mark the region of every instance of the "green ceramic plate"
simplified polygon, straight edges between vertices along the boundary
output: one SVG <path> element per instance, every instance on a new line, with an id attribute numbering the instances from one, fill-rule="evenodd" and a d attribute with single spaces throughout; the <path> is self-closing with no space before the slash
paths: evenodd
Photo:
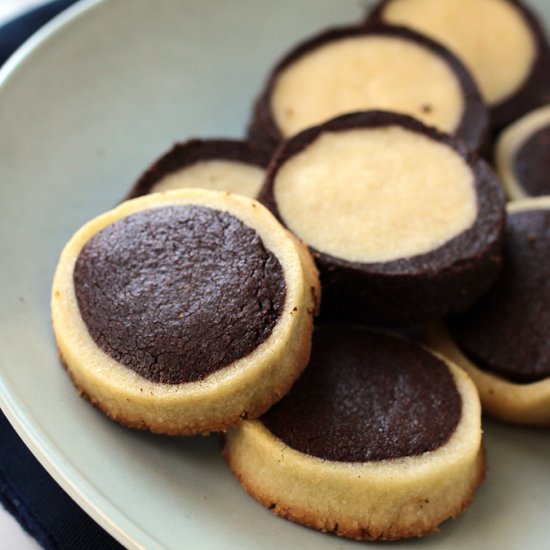
<path id="1" fill-rule="evenodd" d="M 298 39 L 333 24 L 352 23 L 364 13 L 365 3 L 357 0 L 310 0 L 271 2 L 264 0 L 107 0 L 81 3 L 46 27 L 20 50 L 0 75 L 0 358 L 1 371 L 0 392 L 2 408 L 34 453 L 56 479 L 89 514 L 129 548 L 168 548 L 233 549 L 310 548 L 322 549 L 355 548 L 358 544 L 308 530 L 273 516 L 244 493 L 220 457 L 218 438 L 166 438 L 127 430 L 110 421 L 79 397 L 57 359 L 50 326 L 49 297 L 51 277 L 63 244 L 83 222 L 114 205 L 145 166 L 173 142 L 191 136 L 242 136 L 252 101 L 272 61 Z M 550 506 L 550 437 L 545 433 L 485 422 L 486 442 L 490 467 L 488 478 L 470 508 L 458 521 L 445 523 L 440 534 L 415 542 L 428 548 L 548 548 L 548 522 Z M 550 0 L 540 0 L 538 6 L 550 22 Z"/>

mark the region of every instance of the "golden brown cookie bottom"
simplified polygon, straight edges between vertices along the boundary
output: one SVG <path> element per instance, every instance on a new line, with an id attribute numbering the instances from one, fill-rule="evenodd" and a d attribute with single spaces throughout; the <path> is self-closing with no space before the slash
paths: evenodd
<path id="1" fill-rule="evenodd" d="M 274 503 L 270 497 L 260 492 L 254 492 L 253 488 L 248 486 L 242 476 L 237 475 L 245 491 L 259 502 L 278 516 L 298 524 L 331 534 L 360 541 L 395 541 L 437 533 L 442 522 L 448 519 L 455 519 L 466 509 L 473 499 L 477 487 L 484 481 L 486 474 L 486 453 L 482 446 L 478 456 L 475 473 L 461 501 L 453 508 L 440 515 L 434 514 L 429 521 L 419 519 L 418 522 L 402 527 L 398 524 L 388 528 L 380 528 L 375 525 L 370 525 L 366 527 L 359 526 L 355 521 L 348 521 L 322 520 L 309 510 L 301 509 L 281 504 Z M 418 508 L 421 512 L 428 507 L 431 502 L 427 499 L 418 501 Z M 225 455 L 230 465 L 230 459 Z"/>
<path id="2" fill-rule="evenodd" d="M 291 448 L 271 434 L 260 420 L 250 421 L 227 433 L 224 457 L 241 482 L 247 492 L 276 514 L 297 523 L 323 531 L 359 540 L 396 540 L 420 536 L 435 532 L 444 520 L 457 517 L 471 501 L 476 489 L 484 478 L 486 466 L 481 437 L 481 408 L 475 387 L 467 375 L 454 365 L 449 365 L 463 402 L 462 418 L 451 438 L 440 448 L 420 455 L 362 463 L 350 463 L 325 460 L 305 454 Z"/>
<path id="3" fill-rule="evenodd" d="M 52 314 L 55 336 L 60 354 L 75 385 L 86 398 L 111 418 L 124 425 L 158 433 L 188 435 L 224 430 L 237 425 L 245 419 L 258 417 L 286 393 L 307 364 L 310 352 L 313 317 L 317 309 L 320 292 L 317 272 L 306 248 L 293 237 L 256 201 L 227 193 L 191 189 L 150 195 L 129 201 L 88 223 L 73 237 L 64 250 L 56 274 L 52 291 Z M 270 336 L 248 355 L 196 382 L 177 384 L 156 383 L 146 379 L 116 361 L 97 346 L 92 339 L 80 314 L 76 301 L 72 275 L 75 261 L 83 245 L 90 237 L 112 222 L 142 209 L 160 207 L 172 204 L 199 204 L 223 210 L 235 215 L 258 231 L 268 249 L 273 250 L 282 263 L 287 292 L 284 309 Z"/>
<path id="4" fill-rule="evenodd" d="M 496 419 L 507 423 L 537 427 L 550 428 L 550 379 L 528 384 L 522 384 L 511 382 L 495 374 L 483 370 L 478 367 L 464 355 L 452 338 L 445 326 L 440 323 L 434 323 L 427 326 L 426 337 L 429 345 L 465 370 L 473 380 L 479 393 L 484 412 Z"/>

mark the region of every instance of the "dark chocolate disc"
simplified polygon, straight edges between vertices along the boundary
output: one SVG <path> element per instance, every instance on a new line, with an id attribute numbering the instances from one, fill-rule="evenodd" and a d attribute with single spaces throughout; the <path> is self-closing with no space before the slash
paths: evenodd
<path id="1" fill-rule="evenodd" d="M 517 180 L 521 183 L 521 187 L 531 196 L 540 196 L 550 194 L 550 121 L 547 125 L 539 129 L 528 138 L 519 148 L 516 152 L 512 161 L 512 169 Z"/>
<path id="2" fill-rule="evenodd" d="M 443 361 L 412 342 L 391 336 L 373 333 L 357 328 L 328 328 L 318 328 L 314 334 L 312 354 L 309 366 L 287 396 L 269 410 L 261 420 L 272 433 L 286 444 L 303 453 L 328 460 L 346 462 L 366 462 L 420 455 L 438 448 L 445 444 L 454 432 L 462 414 L 461 400 L 452 375 Z"/>
<path id="3" fill-rule="evenodd" d="M 155 161 L 140 177 L 129 191 L 125 199 L 130 199 L 153 192 L 168 176 L 173 178 L 187 170 L 200 164 L 204 165 L 211 162 L 228 161 L 234 165 L 227 170 L 250 167 L 258 168 L 264 170 L 269 163 L 270 155 L 253 147 L 249 143 L 237 140 L 221 139 L 209 139 L 205 140 L 193 139 L 182 143 L 177 143 L 167 152 Z M 250 192 L 244 194 L 256 199 L 256 193 L 251 188 L 261 187 L 262 174 L 259 174 L 259 184 L 255 185 L 249 184 Z M 225 190 L 235 192 L 231 185 L 225 187 L 221 181 L 215 190 Z M 197 187 L 201 187 L 202 176 L 197 181 Z"/>
<path id="4" fill-rule="evenodd" d="M 465 146 L 409 117 L 383 112 L 369 112 L 346 115 L 305 131 L 284 143 L 278 150 L 271 164 L 260 198 L 280 220 L 310 246 L 320 271 L 323 288 L 322 318 L 326 321 L 347 321 L 399 326 L 419 323 L 465 309 L 489 288 L 498 273 L 504 226 L 504 198 L 500 182 L 487 164 L 468 152 Z M 471 221 L 445 237 L 431 248 L 417 249 L 424 251 L 380 261 L 356 260 L 335 249 L 311 244 L 315 234 L 309 233 L 307 238 L 287 212 L 282 212 L 277 196 L 280 177 L 291 163 L 303 157 L 304 152 L 327 143 L 327 136 L 334 140 L 339 136 L 358 130 L 380 130 L 410 134 L 423 148 L 432 144 L 434 152 L 440 155 L 447 151 L 455 164 L 471 177 L 472 200 L 476 206 Z M 309 215 L 317 219 L 325 239 L 333 239 L 326 212 L 334 212 L 334 217 L 349 233 L 344 242 L 362 246 L 370 241 L 371 235 L 364 235 L 359 242 L 353 235 L 364 222 L 366 214 L 356 215 L 354 204 L 369 200 L 367 196 L 355 196 L 365 173 L 384 163 L 381 179 L 374 182 L 381 206 L 388 204 L 403 208 L 418 197 L 406 190 L 399 200 L 384 190 L 390 180 L 400 179 L 396 168 L 402 162 L 395 139 L 389 135 L 380 142 L 379 150 L 385 159 L 374 156 L 372 147 L 364 146 L 349 163 L 339 169 L 338 178 L 350 164 L 361 161 L 362 171 L 349 180 L 340 180 L 337 191 L 346 200 L 321 192 L 318 197 L 310 192 L 303 204 L 316 203 Z M 430 192 L 423 187 L 421 199 L 424 213 L 441 217 L 438 222 L 440 230 L 446 231 L 451 222 L 448 212 L 432 205 Z M 404 240 L 415 237 L 416 222 L 423 224 L 422 216 L 414 209 L 406 211 L 407 220 L 393 220 Z M 407 170 L 413 170 L 415 164 L 433 171 L 431 155 L 421 159 L 408 155 Z M 425 175 L 428 190 L 434 176 L 441 179 L 441 188 L 446 188 L 447 172 L 445 168 Z M 318 165 L 311 167 L 312 174 L 296 182 L 296 190 L 301 189 L 306 179 L 311 182 Z M 384 231 L 377 237 L 387 248 L 393 246 L 391 235 L 385 236 Z M 327 146 L 323 158 L 335 154 L 343 162 L 336 146 Z M 292 202 L 295 213 L 305 209 L 298 195 Z M 368 214 L 376 220 L 380 213 L 375 209 Z M 403 176 L 405 190 L 410 175 L 407 171 Z M 349 211 L 340 206 L 347 201 Z"/>
<path id="5" fill-rule="evenodd" d="M 266 249 L 257 232 L 229 213 L 195 205 L 178 205 L 147 209 L 116 221 L 92 237 L 79 254 L 74 270 L 74 286 L 80 312 L 93 340 L 109 356 L 151 381 L 172 384 L 197 381 L 249 354 L 269 337 L 283 310 L 286 294 L 286 285 L 281 265 L 273 253 Z"/>
<path id="6" fill-rule="evenodd" d="M 318 65 L 320 73 L 335 89 L 329 93 L 328 87 L 309 77 L 304 85 L 296 86 L 296 94 L 301 94 L 300 105 L 313 109 L 321 99 L 337 102 L 330 116 L 315 120 L 307 126 L 319 124 L 335 116 L 358 110 L 377 109 L 393 110 L 415 116 L 427 124 L 437 126 L 440 116 L 452 109 L 447 103 L 452 95 L 449 89 L 444 92 L 439 88 L 429 89 L 429 97 L 414 96 L 414 101 L 405 94 L 415 94 L 438 78 L 435 73 L 431 75 L 421 74 L 409 63 L 403 63 L 402 58 L 408 46 L 410 51 L 427 53 L 432 58 L 430 63 L 420 63 L 427 70 L 434 70 L 437 65 L 439 77 L 452 80 L 453 91 L 460 100 L 460 107 L 455 107 L 453 123 L 444 129 L 462 139 L 469 149 L 476 150 L 483 145 L 487 136 L 488 124 L 487 112 L 476 85 L 467 71 L 454 55 L 437 43 L 415 32 L 399 27 L 380 26 L 374 28 L 346 27 L 326 31 L 297 46 L 276 65 L 257 101 L 249 131 L 250 141 L 260 148 L 271 151 L 283 140 L 294 135 L 282 130 L 274 110 L 274 102 L 278 85 L 288 72 L 305 60 L 312 59 Z M 372 44 L 383 41 L 389 57 L 387 61 L 369 71 L 358 71 L 352 67 L 346 74 L 353 82 L 338 82 L 338 70 L 329 71 L 320 57 L 327 48 L 343 47 L 347 44 L 361 44 L 362 39 L 369 39 Z M 345 99 L 358 88 L 371 95 L 373 89 L 379 90 L 367 102 Z M 290 104 L 281 111 L 289 120 L 303 114 L 299 107 Z M 400 82 L 380 84 L 384 74 L 392 74 L 391 79 L 399 78 Z M 374 53 L 367 63 L 374 63 L 378 58 Z M 351 57 L 346 51 L 342 55 L 344 60 Z M 408 106 L 403 103 L 406 96 Z M 342 65 L 336 62 L 336 69 Z"/>
<path id="7" fill-rule="evenodd" d="M 496 374 L 517 383 L 531 383 L 550 377 L 550 261 L 550 209 L 544 210 L 528 210 L 513 212 L 508 216 L 503 270 L 494 287 L 473 308 L 449 321 L 449 330 L 462 352 L 480 368 Z"/>
<path id="8" fill-rule="evenodd" d="M 495 0 L 487 2 L 456 0 L 452 2 L 436 0 L 381 0 L 367 16 L 367 26 L 383 24 L 393 24 L 406 26 L 427 35 L 440 42 L 456 54 L 471 70 L 491 111 L 491 123 L 494 131 L 498 131 L 526 113 L 550 101 L 550 48 L 542 26 L 534 14 L 524 3 L 517 0 Z M 471 36 L 467 33 L 471 27 Z"/>

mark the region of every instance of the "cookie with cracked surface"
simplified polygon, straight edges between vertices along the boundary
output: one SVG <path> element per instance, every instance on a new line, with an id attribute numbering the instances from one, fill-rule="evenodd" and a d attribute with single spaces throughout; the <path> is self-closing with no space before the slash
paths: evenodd
<path id="1" fill-rule="evenodd" d="M 550 195 L 550 103 L 544 107 L 531 112 L 507 128 L 501 135 L 497 143 L 495 158 L 498 171 L 505 188 L 508 197 L 512 200 L 518 200 L 532 196 L 539 196 Z"/>
<path id="2" fill-rule="evenodd" d="M 177 143 L 167 152 L 155 161 L 138 179 L 127 194 L 126 199 L 132 199 L 149 193 L 194 187 L 234 193 L 256 199 L 262 185 L 270 155 L 256 149 L 244 141 L 224 139 L 193 139 L 182 143 Z"/>
<path id="3" fill-rule="evenodd" d="M 272 159 L 260 199 L 293 232 L 310 247 L 321 273 L 324 294 L 321 319 L 331 322 L 348 321 L 391 326 L 412 325 L 465 309 L 490 287 L 498 272 L 504 227 L 504 196 L 499 180 L 488 165 L 467 151 L 463 144 L 409 117 L 392 113 L 373 111 L 346 115 L 300 133 L 283 144 Z"/>
<path id="4" fill-rule="evenodd" d="M 425 535 L 435 531 L 445 519 L 458 516 L 469 503 L 485 472 L 479 400 L 475 387 L 462 370 L 412 342 L 393 336 L 350 327 L 322 327 L 315 330 L 311 361 L 304 373 L 287 395 L 258 420 L 248 421 L 226 434 L 225 458 L 248 492 L 275 513 L 300 524 L 360 540 L 394 540 Z"/>
<path id="5" fill-rule="evenodd" d="M 54 331 L 61 358 L 79 390 L 110 417 L 125 425 L 168 434 L 192 434 L 223 430 L 262 413 L 287 392 L 308 361 L 313 319 L 320 293 L 316 269 L 306 248 L 290 235 L 262 205 L 251 199 L 226 193 L 192 189 L 150 194 L 127 202 L 85 224 L 71 239 L 63 250 L 54 278 L 52 293 L 52 315 Z"/>
<path id="6" fill-rule="evenodd" d="M 454 55 L 430 39 L 407 29 L 382 26 L 374 28 L 349 27 L 333 29 L 320 34 L 299 45 L 284 57 L 275 67 L 257 101 L 249 131 L 250 141 L 260 148 L 272 151 L 280 142 L 293 136 L 305 129 L 346 113 L 378 109 L 403 113 L 462 139 L 469 149 L 476 150 L 485 144 L 488 128 L 488 114 L 476 85 L 467 71 Z"/>
<path id="7" fill-rule="evenodd" d="M 547 260 L 550 256 L 550 197 L 541 197 L 512 202 L 508 206 L 509 212 L 503 270 L 494 287 L 473 308 L 461 315 L 450 319 L 446 323 L 429 326 L 427 333 L 429 344 L 468 372 L 478 388 L 483 406 L 487 413 L 505 422 L 550 428 L 550 301 L 550 268 Z"/>
<path id="8" fill-rule="evenodd" d="M 368 24 L 390 24 L 408 27 L 426 35 L 441 43 L 454 53 L 472 73 L 489 108 L 493 130 L 501 129 L 526 113 L 550 101 L 550 48 L 541 23 L 522 1 L 510 0 L 383 0 L 368 16 Z"/>

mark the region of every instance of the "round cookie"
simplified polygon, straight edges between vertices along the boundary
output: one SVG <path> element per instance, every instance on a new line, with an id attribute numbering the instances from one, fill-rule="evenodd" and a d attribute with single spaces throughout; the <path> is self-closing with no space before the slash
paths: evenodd
<path id="1" fill-rule="evenodd" d="M 510 203 L 503 271 L 494 287 L 469 311 L 448 321 L 447 325 L 435 324 L 428 328 L 427 335 L 429 344 L 468 372 L 478 388 L 484 409 L 492 416 L 511 423 L 550 427 L 550 294 L 550 271 L 547 259 L 550 255 L 550 198 L 542 197 Z"/>
<path id="2" fill-rule="evenodd" d="M 310 39 L 294 48 L 276 65 L 257 101 L 248 136 L 257 147 L 272 151 L 282 140 L 290 138 L 306 128 L 323 123 L 337 116 L 352 112 L 379 109 L 407 114 L 441 130 L 459 137 L 473 151 L 484 144 L 488 128 L 487 112 L 475 83 L 461 63 L 448 51 L 428 38 L 406 29 L 382 26 L 368 29 L 355 27 L 332 29 Z"/>
<path id="3" fill-rule="evenodd" d="M 346 115 L 305 131 L 285 142 L 273 158 L 260 199 L 288 228 L 310 247 L 321 273 L 323 292 L 322 320 L 332 322 L 343 320 L 381 325 L 408 326 L 465 309 L 490 287 L 498 272 L 504 225 L 504 198 L 500 183 L 488 165 L 469 153 L 463 145 L 409 117 L 385 112 L 368 112 Z"/>
<path id="4" fill-rule="evenodd" d="M 194 187 L 235 193 L 253 198 L 257 197 L 265 176 L 265 171 L 270 159 L 269 155 L 254 148 L 245 141 L 222 139 L 211 139 L 205 140 L 193 139 L 182 143 L 178 143 L 153 163 L 138 179 L 127 194 L 126 200 L 154 192 Z"/>
<path id="5" fill-rule="evenodd" d="M 310 365 L 288 394 L 260 419 L 246 422 L 226 434 L 225 458 L 247 491 L 262 504 L 281 516 L 306 526 L 360 540 L 395 540 L 432 533 L 446 519 L 458 516 L 470 502 L 485 473 L 479 401 L 474 385 L 462 370 L 409 340 L 351 327 L 324 327 L 315 330 Z"/>
<path id="6" fill-rule="evenodd" d="M 309 356 L 313 318 L 320 295 L 317 272 L 308 251 L 280 225 L 260 203 L 242 196 L 196 189 L 151 194 L 126 202 L 85 224 L 66 244 L 55 273 L 52 291 L 52 316 L 54 332 L 61 358 L 76 386 L 88 399 L 116 421 L 128 426 L 168 434 L 194 434 L 226 429 L 263 413 L 286 392 L 305 366 Z"/>
<path id="7" fill-rule="evenodd" d="M 528 114 L 506 129 L 499 138 L 496 149 L 496 165 L 507 194 L 511 200 L 523 199 L 529 196 L 537 196 L 550 195 L 550 104 Z"/>
<path id="8" fill-rule="evenodd" d="M 550 101 L 550 48 L 543 29 L 534 14 L 521 2 L 514 0 L 384 0 L 369 14 L 368 24 L 384 24 L 401 25 L 427 35 L 450 49 L 472 73 L 491 112 L 491 121 L 494 129 L 501 129 L 529 111 Z"/>

